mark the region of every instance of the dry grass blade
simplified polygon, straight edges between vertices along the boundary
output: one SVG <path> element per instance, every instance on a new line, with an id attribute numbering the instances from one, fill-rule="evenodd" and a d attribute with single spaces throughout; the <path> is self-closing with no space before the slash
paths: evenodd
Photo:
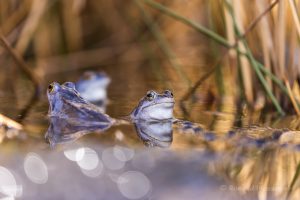
<path id="1" fill-rule="evenodd" d="M 284 78 L 281 76 L 285 76 L 285 30 L 286 26 L 285 19 L 285 1 L 280 1 L 279 4 L 278 11 L 277 22 L 275 31 L 276 41 L 276 46 L 275 46 L 277 51 L 278 65 L 276 69 L 277 74 L 275 74 L 279 77 Z"/>
<path id="2" fill-rule="evenodd" d="M 243 84 L 244 89 L 244 93 L 248 102 L 248 103 L 252 104 L 253 102 L 254 97 L 253 90 L 252 85 L 253 87 L 252 79 L 251 70 L 249 62 L 245 56 L 240 55 L 239 57 L 240 61 L 240 65 Z M 239 0 L 234 0 L 233 7 L 234 5 L 234 9 L 233 12 L 235 16 L 238 29 L 242 32 L 244 32 L 243 29 L 242 15 L 244 12 L 242 5 L 241 5 Z M 243 44 L 242 42 L 237 42 L 238 47 L 242 52 L 246 51 L 246 49 Z M 233 28 L 234 30 L 234 26 L 232 26 Z"/>

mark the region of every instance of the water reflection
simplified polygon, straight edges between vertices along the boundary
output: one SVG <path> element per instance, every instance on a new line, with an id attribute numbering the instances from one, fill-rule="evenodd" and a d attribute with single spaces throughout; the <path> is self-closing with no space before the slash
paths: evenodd
<path id="1" fill-rule="evenodd" d="M 238 192 L 241 194 L 248 195 L 253 199 L 299 199 L 299 172 L 300 166 L 299 153 L 291 151 L 290 149 L 280 148 L 277 146 L 268 146 L 263 149 L 249 146 L 242 146 L 238 147 L 234 146 L 227 146 L 225 151 L 220 154 L 218 159 L 215 160 L 213 165 L 208 168 L 208 170 L 213 170 L 215 175 L 225 177 L 228 181 L 226 185 L 223 185 L 222 190 L 229 192 Z"/>
<path id="2" fill-rule="evenodd" d="M 134 123 L 138 136 L 139 136 L 146 146 L 166 148 L 170 146 L 172 142 L 173 138 L 173 131 L 172 126 L 173 122 L 170 120 L 167 121 L 155 122 L 138 121 Z"/>
<path id="3" fill-rule="evenodd" d="M 111 126 L 111 123 L 102 122 L 100 121 L 96 123 L 92 123 L 88 124 L 86 123 L 82 123 L 81 121 L 74 118 L 68 118 L 70 119 L 55 117 L 50 117 L 50 124 L 45 136 L 46 140 L 49 142 L 51 146 L 56 146 L 54 145 L 72 142 L 76 140 L 86 134 L 94 132 L 101 132 L 107 129 Z"/>

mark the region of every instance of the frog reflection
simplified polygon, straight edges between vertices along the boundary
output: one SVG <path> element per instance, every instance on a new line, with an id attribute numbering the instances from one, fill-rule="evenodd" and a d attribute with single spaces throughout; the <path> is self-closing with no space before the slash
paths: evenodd
<path id="1" fill-rule="evenodd" d="M 170 121 L 156 122 L 136 121 L 134 124 L 138 135 L 144 143 L 146 146 L 166 148 L 170 146 L 172 142 L 173 136 L 172 121 L 168 120 Z"/>
<path id="2" fill-rule="evenodd" d="M 107 88 L 110 82 L 110 78 L 103 72 L 98 72 L 88 71 L 83 74 L 83 75 L 75 84 L 76 89 L 80 94 L 83 98 L 92 103 L 103 108 L 105 111 L 105 109 L 107 102 Z"/>
<path id="3" fill-rule="evenodd" d="M 100 132 L 109 128 L 109 124 L 107 124 L 103 123 L 101 127 L 100 125 L 94 126 L 81 124 L 81 123 L 74 119 L 68 119 L 56 117 L 51 117 L 50 119 L 50 123 L 49 127 L 45 136 L 46 140 L 50 145 L 52 147 L 56 146 L 57 144 L 61 144 L 70 143 L 74 141 L 87 134 L 94 132 Z"/>
<path id="4" fill-rule="evenodd" d="M 49 108 L 48 115 L 50 119 L 50 125 L 48 130 L 46 134 L 46 138 L 58 138 L 55 136 L 60 136 L 60 138 L 77 137 L 85 133 L 90 132 L 98 132 L 103 131 L 107 129 L 113 124 L 115 120 L 111 118 L 107 115 L 102 112 L 100 108 L 96 106 L 82 98 L 75 88 L 74 84 L 70 82 L 67 82 L 61 85 L 55 82 L 49 85 L 47 93 L 49 104 Z"/>

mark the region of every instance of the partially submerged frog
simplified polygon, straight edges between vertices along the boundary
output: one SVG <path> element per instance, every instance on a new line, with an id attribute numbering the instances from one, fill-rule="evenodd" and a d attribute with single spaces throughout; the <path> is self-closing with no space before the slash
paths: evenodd
<path id="1" fill-rule="evenodd" d="M 103 72 L 98 72 L 88 71 L 83 74 L 83 76 L 75 83 L 75 87 L 82 97 L 88 101 L 99 106 L 105 106 L 107 102 L 107 88 L 110 82 L 110 78 Z"/>
<path id="2" fill-rule="evenodd" d="M 55 82 L 50 84 L 48 88 L 47 93 L 49 104 L 49 108 L 48 115 L 50 119 L 50 125 L 45 137 L 50 140 L 56 137 L 57 134 L 62 135 L 69 135 L 73 134 L 80 135 L 87 132 L 100 132 L 106 130 L 116 121 L 107 115 L 102 112 L 101 108 L 98 107 L 82 98 L 76 89 L 74 83 L 70 82 L 67 82 L 61 85 Z"/>
<path id="3" fill-rule="evenodd" d="M 140 120 L 147 121 L 158 121 L 169 120 L 173 120 L 173 112 L 175 101 L 173 95 L 173 94 L 170 90 L 166 90 L 161 94 L 158 93 L 152 90 L 147 92 L 146 96 L 141 99 L 138 105 L 132 112 L 129 117 L 134 121 Z"/>

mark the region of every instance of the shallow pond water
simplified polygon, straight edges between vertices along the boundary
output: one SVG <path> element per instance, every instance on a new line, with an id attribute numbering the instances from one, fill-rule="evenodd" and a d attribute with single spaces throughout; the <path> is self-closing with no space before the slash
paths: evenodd
<path id="1" fill-rule="evenodd" d="M 182 199 L 280 199 L 288 197 L 296 199 L 300 196 L 298 175 L 300 156 L 297 145 L 299 141 L 297 129 L 300 121 L 294 117 L 278 118 L 271 114 L 261 116 L 262 113 L 251 115 L 236 116 L 235 107 L 228 102 L 225 111 L 219 112 L 214 109 L 208 110 L 201 104 L 186 105 L 193 111 L 188 115 L 184 115 L 177 103 L 175 107 L 175 117 L 199 123 L 215 134 L 204 135 L 191 133 L 190 131 L 174 129 L 171 138 L 152 146 L 158 146 L 154 148 L 149 147 L 149 143 L 144 143 L 133 124 L 114 126 L 102 133 L 91 133 L 75 139 L 71 142 L 51 146 L 43 139 L 49 124 L 47 117 L 48 103 L 45 94 L 25 112 L 23 110 L 30 98 L 30 93 L 23 90 L 28 82 L 21 80 L 15 93 L 5 90 L 1 91 L 0 105 L 1 113 L 20 121 L 25 127 L 26 132 L 13 139 L 5 139 L 0 146 L 0 198 L 15 199 L 97 199 Z M 176 101 L 184 94 L 186 87 L 178 84 L 169 84 L 149 75 L 151 70 L 138 66 L 120 67 L 114 68 L 102 68 L 111 78 L 112 82 L 108 89 L 109 103 L 107 107 L 107 113 L 111 116 L 117 118 L 125 116 L 130 113 L 147 90 L 153 89 L 161 91 L 171 85 Z M 65 73 L 47 75 L 44 88 L 53 81 L 61 82 L 70 81 L 76 81 L 81 73 L 63 72 Z M 242 140 L 227 136 L 220 140 L 214 140 L 215 135 L 224 136 L 238 124 L 244 128 L 239 130 L 251 138 L 258 138 L 254 140 Z M 266 145 L 264 141 L 259 138 L 267 138 L 276 131 L 286 127 L 284 138 Z M 256 124 L 256 128 L 248 126 Z"/>

